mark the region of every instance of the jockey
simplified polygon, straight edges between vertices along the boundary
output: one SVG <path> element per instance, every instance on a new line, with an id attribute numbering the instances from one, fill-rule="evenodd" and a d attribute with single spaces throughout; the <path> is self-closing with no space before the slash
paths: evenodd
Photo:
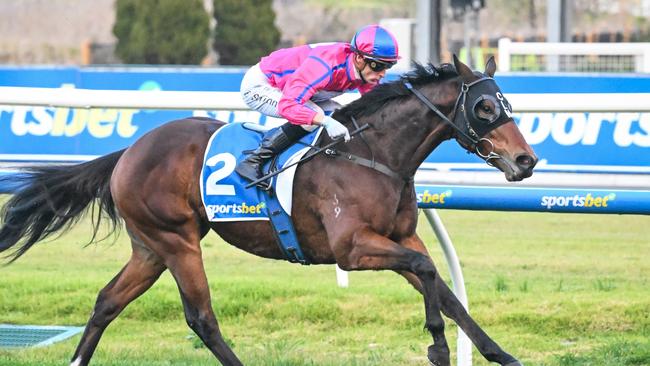
<path id="1" fill-rule="evenodd" d="M 264 163 L 291 145 L 319 125 L 323 125 L 331 139 L 342 138 L 347 142 L 351 138 L 348 129 L 329 115 L 341 105 L 330 99 L 350 90 L 358 90 L 363 94 L 374 88 L 386 74 L 386 70 L 393 66 L 399 58 L 397 40 L 388 30 L 378 25 L 369 25 L 360 29 L 349 43 L 329 43 L 306 45 L 278 50 L 263 58 L 260 62 L 249 69 L 242 80 L 241 93 L 246 104 L 251 108 L 269 116 L 288 119 L 287 123 L 268 131 L 264 136 L 261 145 L 236 166 L 236 172 L 250 182 L 262 177 L 262 167 Z"/>

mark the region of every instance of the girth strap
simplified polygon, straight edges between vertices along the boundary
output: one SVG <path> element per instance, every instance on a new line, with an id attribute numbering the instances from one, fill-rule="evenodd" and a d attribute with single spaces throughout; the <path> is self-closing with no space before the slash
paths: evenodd
<path id="1" fill-rule="evenodd" d="M 303 253 L 294 227 L 292 218 L 282 207 L 274 191 L 268 191 L 258 190 L 261 201 L 265 202 L 268 216 L 273 228 L 273 232 L 277 243 L 286 260 L 293 263 L 299 263 L 303 265 L 309 265 L 310 263 Z"/>

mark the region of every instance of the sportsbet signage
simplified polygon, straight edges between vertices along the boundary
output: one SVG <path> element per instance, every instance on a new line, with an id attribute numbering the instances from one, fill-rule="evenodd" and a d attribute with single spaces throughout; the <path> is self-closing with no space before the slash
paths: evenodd
<path id="1" fill-rule="evenodd" d="M 528 187 L 492 187 L 458 186 L 416 185 L 416 195 L 419 208 L 435 208 L 481 210 L 531 211 L 542 212 L 616 213 L 649 214 L 650 208 L 646 204 L 648 191 L 604 190 L 527 188 Z M 505 201 L 502 197 L 509 197 Z"/>
<path id="2" fill-rule="evenodd" d="M 228 122 L 258 122 L 262 124 L 279 124 L 276 119 L 267 119 L 254 111 L 163 111 L 116 109 L 80 109 L 14 106 L 0 106 L 0 160 L 83 160 L 129 146 L 145 133 L 167 121 L 195 115 L 212 117 Z M 539 169 L 624 171 L 629 172 L 639 171 L 648 172 L 650 165 L 650 113 L 515 113 L 513 116 L 524 136 L 540 158 Z M 8 86 L 60 87 L 75 87 L 93 89 L 142 89 L 214 91 L 237 91 L 245 69 L 176 69 L 172 68 L 94 69 L 57 68 L 49 69 L 11 68 L 0 68 L 0 84 Z M 544 93 L 549 92 L 636 92 L 650 89 L 650 77 L 580 77 L 566 77 L 552 76 L 553 82 L 546 82 L 544 76 L 522 76 L 506 75 L 500 82 L 506 92 Z M 485 169 L 485 165 L 476 156 L 466 154 L 452 141 L 444 142 L 426 161 L 424 165 L 441 163 Z"/>
<path id="3" fill-rule="evenodd" d="M 605 208 L 616 199 L 616 194 L 612 193 L 597 195 L 598 194 L 586 193 L 588 194 L 580 195 L 576 194 L 571 196 L 563 195 L 558 196 L 554 195 L 548 196 L 542 196 L 541 201 L 541 206 L 542 206 L 549 210 L 553 209 L 555 207 L 566 207 Z"/>
<path id="4" fill-rule="evenodd" d="M 0 138 L 3 142 L 0 149 L 3 160 L 10 160 L 12 154 L 16 160 L 23 160 L 22 155 L 55 154 L 65 160 L 72 155 L 101 155 L 128 146 L 145 132 L 167 121 L 192 115 L 205 115 L 227 121 L 246 121 L 265 122 L 258 113 L 222 111 L 218 112 L 200 111 L 171 112 L 167 111 L 148 111 L 124 109 L 81 109 L 11 106 L 0 106 Z M 560 166 L 592 165 L 621 166 L 627 165 L 650 166 L 650 113 L 528 113 L 514 115 L 525 138 L 545 163 Z M 447 142 L 428 159 L 427 163 L 467 163 L 478 162 L 475 158 L 461 153 L 457 147 Z"/>

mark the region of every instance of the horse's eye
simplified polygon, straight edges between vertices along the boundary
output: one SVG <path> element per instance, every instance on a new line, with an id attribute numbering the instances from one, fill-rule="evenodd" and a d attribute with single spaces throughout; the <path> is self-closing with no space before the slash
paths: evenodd
<path id="1" fill-rule="evenodd" d="M 485 113 L 489 113 L 492 112 L 491 107 L 489 105 L 485 104 L 482 107 L 482 108 Z"/>

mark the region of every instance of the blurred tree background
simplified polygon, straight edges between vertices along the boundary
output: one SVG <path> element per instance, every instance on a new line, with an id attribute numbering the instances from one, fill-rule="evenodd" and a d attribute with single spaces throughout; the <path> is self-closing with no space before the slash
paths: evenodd
<path id="1" fill-rule="evenodd" d="M 0 3 L 0 64 L 105 64 L 138 63 L 203 65 L 229 64 L 251 64 L 274 48 L 287 47 L 298 44 L 332 41 L 348 41 L 358 27 L 387 18 L 415 18 L 417 0 L 241 0 L 157 0 L 47 0 L 6 1 Z M 574 9 L 572 31 L 575 41 L 598 42 L 633 42 L 650 41 L 650 0 L 576 0 L 571 2 Z M 515 7 L 512 0 L 486 0 L 486 6 L 479 15 L 481 46 L 494 48 L 499 37 L 508 37 L 518 41 L 544 41 L 546 36 L 546 0 L 520 0 Z M 463 41 L 463 22 L 453 19 L 449 6 L 451 0 L 442 0 L 442 47 L 449 52 L 456 52 Z M 242 19 L 241 14 L 248 14 L 248 19 Z M 151 15 L 152 9 L 162 13 Z"/>
<path id="2" fill-rule="evenodd" d="M 280 32 L 275 25 L 275 12 L 272 7 L 272 0 L 213 0 L 213 14 L 216 21 L 216 27 L 213 48 L 219 55 L 219 63 L 223 65 L 251 65 L 257 63 L 261 57 L 276 49 L 280 42 Z"/>
<path id="3" fill-rule="evenodd" d="M 205 10 L 202 0 L 116 0 L 116 18 L 113 28 L 113 33 L 117 37 L 116 54 L 124 63 L 131 64 L 199 64 L 206 55 L 210 35 L 209 24 L 209 15 Z"/>

